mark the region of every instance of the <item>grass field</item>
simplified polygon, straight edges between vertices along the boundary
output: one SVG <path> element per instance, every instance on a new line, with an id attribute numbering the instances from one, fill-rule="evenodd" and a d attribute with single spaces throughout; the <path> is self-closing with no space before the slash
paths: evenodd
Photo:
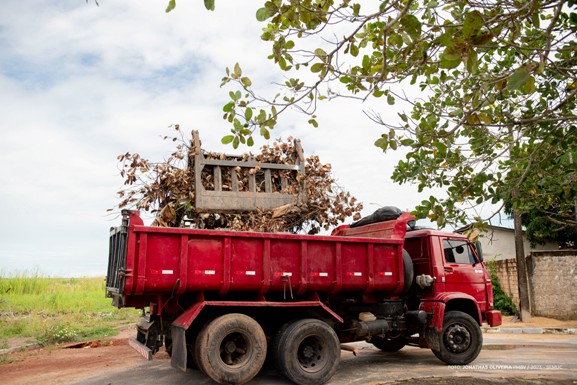
<path id="1" fill-rule="evenodd" d="M 141 311 L 133 309 L 118 309 L 112 306 L 110 298 L 105 298 L 105 278 L 48 278 L 35 273 L 5 275 L 0 272 L 0 349 L 8 347 L 8 339 L 17 337 L 32 338 L 42 345 L 107 337 L 116 334 L 118 326 L 137 322 Z"/>

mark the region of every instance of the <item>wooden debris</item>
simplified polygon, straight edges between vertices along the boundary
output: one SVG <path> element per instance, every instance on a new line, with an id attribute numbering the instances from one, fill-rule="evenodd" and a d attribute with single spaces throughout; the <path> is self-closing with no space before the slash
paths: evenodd
<path id="1" fill-rule="evenodd" d="M 158 214 L 152 225 L 170 227 L 178 227 L 190 224 L 198 228 L 227 228 L 235 230 L 267 232 L 301 232 L 316 233 L 323 229 L 327 230 L 340 224 L 349 217 L 359 217 L 363 206 L 349 193 L 342 190 L 337 184 L 331 173 L 331 165 L 321 163 L 318 156 L 312 155 L 304 160 L 304 173 L 281 169 L 270 172 L 270 177 L 265 178 L 259 166 L 243 167 L 239 166 L 221 167 L 217 180 L 206 168 L 201 171 L 201 182 L 204 190 L 215 190 L 216 181 L 218 191 L 230 191 L 234 187 L 235 191 L 268 191 L 298 195 L 298 203 L 285 205 L 269 210 L 256 210 L 232 212 L 209 212 L 197 210 L 195 203 L 196 194 L 194 169 L 189 163 L 201 149 L 185 138 L 176 124 L 174 137 L 163 137 L 175 143 L 176 149 L 163 162 L 152 162 L 135 153 L 128 152 L 118 156 L 120 172 L 125 184 L 118 194 L 121 200 L 117 208 L 131 208 Z M 212 152 L 203 152 L 204 158 L 242 162 L 270 163 L 296 165 L 295 150 L 291 137 L 285 142 L 279 139 L 270 145 L 263 146 L 258 154 L 246 154 L 235 156 Z"/>

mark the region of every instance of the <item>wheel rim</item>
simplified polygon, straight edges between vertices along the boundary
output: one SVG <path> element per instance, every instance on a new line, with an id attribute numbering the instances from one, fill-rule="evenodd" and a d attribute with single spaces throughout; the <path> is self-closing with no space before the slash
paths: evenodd
<path id="1" fill-rule="evenodd" d="M 471 343 L 471 334 L 467 328 L 460 324 L 453 324 L 448 327 L 445 333 L 445 345 L 447 349 L 451 352 L 456 353 L 461 353 L 468 349 Z"/>
<path id="2" fill-rule="evenodd" d="M 321 370 L 326 365 L 327 359 L 327 355 L 323 350 L 322 340 L 315 336 L 311 336 L 304 339 L 299 346 L 298 351 L 298 362 L 302 369 L 308 372 L 316 372 Z"/>
<path id="3" fill-rule="evenodd" d="M 220 347 L 220 356 L 223 363 L 231 367 L 240 367 L 248 362 L 252 351 L 252 347 L 249 339 L 241 333 L 235 332 L 227 335 L 222 341 Z"/>

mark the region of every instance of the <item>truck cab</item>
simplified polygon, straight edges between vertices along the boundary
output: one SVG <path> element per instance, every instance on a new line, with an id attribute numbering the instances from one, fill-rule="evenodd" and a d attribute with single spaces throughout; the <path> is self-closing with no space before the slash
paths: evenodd
<path id="1" fill-rule="evenodd" d="M 458 309 L 470 315 L 480 324 L 485 321 L 491 326 L 498 326 L 501 322 L 500 312 L 493 310 L 493 295 L 491 277 L 483 263 L 482 256 L 468 239 L 464 235 L 426 229 L 407 231 L 404 247 L 411 257 L 415 276 L 428 276 L 432 278 L 431 286 L 424 287 L 417 287 L 418 295 L 422 303 L 422 308 L 433 309 L 443 304 L 444 309 L 443 313 L 454 309 Z M 434 321 L 435 326 L 439 328 L 442 324 L 442 319 Z"/>

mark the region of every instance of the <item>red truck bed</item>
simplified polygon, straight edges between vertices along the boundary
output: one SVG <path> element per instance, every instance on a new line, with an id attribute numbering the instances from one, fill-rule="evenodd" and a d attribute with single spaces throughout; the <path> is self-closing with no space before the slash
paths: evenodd
<path id="1" fill-rule="evenodd" d="M 260 293 L 290 291 L 297 295 L 310 291 L 327 292 L 357 291 L 364 292 L 386 291 L 390 295 L 402 292 L 404 286 L 402 253 L 407 221 L 413 218 L 405 215 L 396 220 L 373 225 L 369 239 L 360 234 L 345 236 L 315 236 L 280 233 L 263 233 L 152 227 L 144 226 L 137 212 L 125 213 L 124 226 L 111 229 L 111 246 L 107 288 L 125 306 L 130 306 L 132 296 L 137 296 L 140 302 L 143 295 L 178 295 L 197 292 L 216 292 L 222 295 L 232 292 L 253 292 Z"/>

